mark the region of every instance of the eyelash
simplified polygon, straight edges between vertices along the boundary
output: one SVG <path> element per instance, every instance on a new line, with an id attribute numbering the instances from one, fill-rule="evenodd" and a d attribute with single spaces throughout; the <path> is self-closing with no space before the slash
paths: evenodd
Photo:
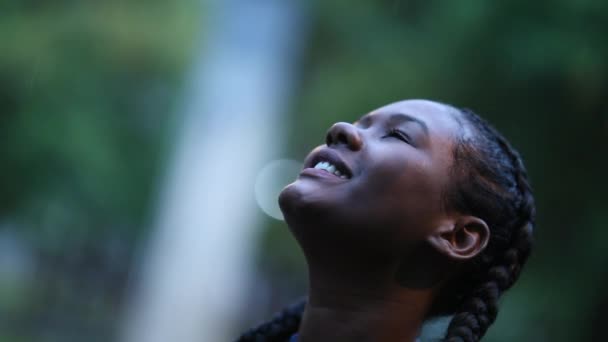
<path id="1" fill-rule="evenodd" d="M 411 144 L 409 136 L 403 132 L 397 129 L 390 129 L 388 133 L 385 137 L 395 137 L 409 144 Z"/>

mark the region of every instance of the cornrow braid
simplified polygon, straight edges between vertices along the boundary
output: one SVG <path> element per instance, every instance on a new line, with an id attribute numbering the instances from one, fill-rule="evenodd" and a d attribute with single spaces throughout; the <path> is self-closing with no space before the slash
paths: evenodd
<path id="1" fill-rule="evenodd" d="M 270 321 L 263 323 L 256 327 L 246 332 L 239 337 L 235 342 L 284 342 L 292 335 L 297 332 L 307 300 L 304 298 L 285 308 L 274 316 Z"/>
<path id="2" fill-rule="evenodd" d="M 466 142 L 462 143 L 458 160 L 467 164 L 468 172 L 477 172 L 479 179 L 461 190 L 456 199 L 461 201 L 455 205 L 480 216 L 491 223 L 492 234 L 497 237 L 490 240 L 488 247 L 476 261 L 474 269 L 484 276 L 473 276 L 463 283 L 473 289 L 460 297 L 459 308 L 450 322 L 445 339 L 446 342 L 474 342 L 479 341 L 496 318 L 498 311 L 498 298 L 515 283 L 531 251 L 533 240 L 532 232 L 535 224 L 535 206 L 526 170 L 519 154 L 510 145 L 505 138 L 486 122 L 471 111 L 461 110 L 462 115 L 473 127 L 477 132 L 473 145 L 465 146 Z M 498 207 L 491 205 L 484 207 L 475 194 L 470 192 L 477 189 L 478 196 L 493 197 L 503 203 Z M 502 209 L 504 215 L 499 215 L 495 209 Z"/>

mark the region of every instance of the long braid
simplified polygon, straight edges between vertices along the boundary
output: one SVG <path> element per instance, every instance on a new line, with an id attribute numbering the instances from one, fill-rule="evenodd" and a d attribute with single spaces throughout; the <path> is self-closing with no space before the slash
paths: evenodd
<path id="1" fill-rule="evenodd" d="M 293 334 L 297 331 L 299 326 L 306 303 L 307 299 L 301 299 L 301 300 L 285 308 L 274 316 L 270 321 L 263 323 L 256 327 L 246 332 L 237 339 L 236 342 L 284 342 Z"/>
<path id="2" fill-rule="evenodd" d="M 504 224 L 504 229 L 508 231 L 510 236 L 502 253 L 495 249 L 481 255 L 477 264 L 478 269 L 487 269 L 485 276 L 476 279 L 477 286 L 461 300 L 460 308 L 451 321 L 445 338 L 445 342 L 478 342 L 496 318 L 498 311 L 498 298 L 515 283 L 531 251 L 533 239 L 532 233 L 535 222 L 535 208 L 531 188 L 527 177 L 527 173 L 520 156 L 510 145 L 504 137 L 488 124 L 469 110 L 462 110 L 463 114 L 487 140 L 491 139 L 500 147 L 500 151 L 491 151 L 495 153 L 503 153 L 509 160 L 510 174 L 515 186 L 512 199 L 514 216 Z M 486 155 L 481 157 L 487 162 L 489 148 L 485 148 Z"/>
<path id="3" fill-rule="evenodd" d="M 526 224 L 517 235 L 519 236 L 514 243 L 520 246 L 508 249 L 503 256 L 503 263 L 492 266 L 488 271 L 486 280 L 463 302 L 461 311 L 455 314 L 448 328 L 446 339 L 447 342 L 474 342 L 480 340 L 487 330 L 490 325 L 495 321 L 498 311 L 498 300 L 502 293 L 512 286 L 517 279 L 520 271 L 530 250 L 531 238 L 531 232 Z"/>

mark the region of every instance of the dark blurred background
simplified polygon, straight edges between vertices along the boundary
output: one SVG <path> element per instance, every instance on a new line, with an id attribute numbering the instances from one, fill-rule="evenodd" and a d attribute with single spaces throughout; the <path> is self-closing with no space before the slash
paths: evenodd
<path id="1" fill-rule="evenodd" d="M 286 14 L 295 18 L 258 34 L 269 41 L 283 41 L 275 64 L 239 51 L 275 51 L 247 35 L 263 25 L 265 12 L 258 9 L 286 6 L 279 1 L 110 0 L 102 1 L 60 1 L 14 0 L 0 5 L 0 342 L 149 340 L 136 333 L 123 333 L 149 296 L 137 300 L 139 289 L 151 287 L 145 274 L 165 274 L 157 263 L 145 266 L 160 244 L 181 230 L 161 230 L 157 212 L 164 204 L 176 160 L 190 160 L 179 153 L 195 111 L 201 116 L 200 139 L 206 127 L 242 120 L 233 110 L 213 114 L 202 102 L 215 97 L 198 95 L 216 88 L 209 84 L 225 75 L 209 60 L 223 61 L 233 52 L 231 63 L 259 70 L 279 69 L 274 87 L 283 91 L 264 94 L 274 110 L 274 152 L 251 164 L 254 171 L 275 159 L 301 160 L 310 149 L 323 141 L 324 132 L 335 121 L 351 121 L 379 106 L 404 98 L 429 98 L 473 109 L 493 123 L 522 152 L 535 189 L 538 210 L 537 245 L 520 281 L 506 295 L 497 321 L 489 331 L 486 341 L 603 341 L 608 301 L 608 199 L 608 2 L 598 1 L 422 1 L 418 0 L 330 1 L 291 1 Z M 256 206 L 248 236 L 247 273 L 225 302 L 233 301 L 230 324 L 215 335 L 199 330 L 198 336 L 233 336 L 307 291 L 303 257 L 282 220 L 265 216 Z M 191 321 L 206 320 L 201 311 L 209 293 L 195 294 L 198 286 L 184 286 L 183 297 L 198 308 L 182 311 L 158 304 L 156 310 L 181 317 L 194 316 Z M 231 244 L 211 256 L 193 261 L 192 270 L 220 267 Z M 254 200 L 255 171 L 250 186 L 241 188 L 241 197 Z M 226 129 L 226 140 L 242 137 L 241 133 Z M 232 38 L 236 48 L 219 53 Z M 241 101 L 237 90 L 228 101 Z M 212 165 L 215 161 L 203 158 L 201 165 Z M 209 241 L 202 228 L 200 241 Z M 228 212 L 231 201 L 222 202 Z M 238 152 L 225 158 L 240 158 Z M 225 143 L 215 138 L 215 146 Z"/>

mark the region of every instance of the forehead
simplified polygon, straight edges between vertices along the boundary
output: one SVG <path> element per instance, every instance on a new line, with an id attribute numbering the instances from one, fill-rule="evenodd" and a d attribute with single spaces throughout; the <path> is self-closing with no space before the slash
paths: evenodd
<path id="1" fill-rule="evenodd" d="M 449 106 L 436 102 L 425 100 L 404 100 L 406 101 L 395 102 L 377 109 L 362 117 L 360 121 L 364 120 L 369 121 L 384 120 L 388 120 L 396 114 L 404 114 L 422 122 L 428 129 L 429 135 L 433 137 L 454 137 L 462 134 L 463 127 L 457 119 L 457 113 L 455 109 Z"/>

